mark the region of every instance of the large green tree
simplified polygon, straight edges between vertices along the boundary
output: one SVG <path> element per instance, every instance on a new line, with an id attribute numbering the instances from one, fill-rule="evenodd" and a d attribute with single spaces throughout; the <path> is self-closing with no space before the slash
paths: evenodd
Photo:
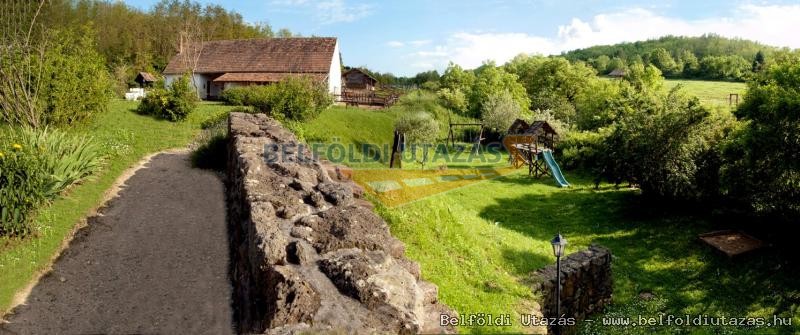
<path id="1" fill-rule="evenodd" d="M 800 213 L 800 52 L 778 54 L 772 64 L 767 63 L 765 68 L 750 82 L 744 101 L 736 111 L 736 115 L 746 122 L 746 126 L 732 142 L 727 151 L 727 157 L 732 163 L 726 170 L 726 184 L 730 195 L 747 203 L 758 213 L 777 215 L 796 219 Z"/>

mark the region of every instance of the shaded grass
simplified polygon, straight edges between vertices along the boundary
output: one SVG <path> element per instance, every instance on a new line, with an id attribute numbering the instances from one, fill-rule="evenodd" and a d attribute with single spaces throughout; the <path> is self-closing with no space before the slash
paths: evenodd
<path id="1" fill-rule="evenodd" d="M 174 123 L 136 114 L 133 110 L 138 103 L 117 100 L 111 102 L 108 112 L 97 116 L 92 122 L 83 126 L 69 129 L 70 132 L 90 135 L 99 143 L 106 158 L 101 171 L 78 185 L 74 186 L 65 194 L 37 213 L 34 235 L 23 239 L 0 237 L 0 311 L 5 312 L 10 307 L 14 294 L 27 285 L 37 272 L 45 270 L 66 236 L 80 220 L 100 205 L 105 193 L 122 173 L 148 154 L 171 148 L 186 147 L 198 133 L 202 122 L 225 112 L 231 108 L 213 103 L 202 103 L 186 121 Z"/>
<path id="2" fill-rule="evenodd" d="M 595 191 L 591 179 L 569 174 L 567 178 L 575 186 L 567 189 L 556 188 L 550 179 L 533 179 L 524 174 L 517 174 L 472 185 L 392 209 L 381 207 L 380 211 L 390 224 L 392 233 L 406 243 L 408 256 L 421 264 L 423 277 L 439 285 L 441 300 L 461 313 L 511 314 L 513 327 L 461 327 L 461 332 L 486 333 L 526 331 L 519 323 L 519 314 L 532 311 L 533 296 L 527 282 L 532 272 L 555 261 L 548 241 L 560 230 L 569 241 L 568 252 L 574 252 L 596 242 L 610 248 L 613 254 L 614 302 L 607 315 L 626 316 L 669 314 L 706 314 L 714 316 L 758 316 L 771 318 L 774 313 L 788 318 L 797 314 L 800 304 L 800 284 L 795 280 L 800 273 L 768 250 L 733 262 L 697 242 L 697 234 L 716 228 L 709 220 L 662 210 L 642 202 L 636 191 L 605 186 Z M 596 323 L 583 332 L 612 334 L 687 333 L 701 330 L 710 333 L 752 334 L 753 329 L 664 327 L 626 329 L 601 327 Z M 652 292 L 657 299 L 644 301 L 637 298 L 640 292 Z M 796 328 L 785 327 L 766 330 L 775 333 L 795 333 Z M 800 320 L 794 316 L 794 325 Z"/>

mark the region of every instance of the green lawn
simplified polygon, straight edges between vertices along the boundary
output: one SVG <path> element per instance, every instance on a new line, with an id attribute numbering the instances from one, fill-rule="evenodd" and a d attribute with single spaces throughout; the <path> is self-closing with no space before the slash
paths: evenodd
<path id="1" fill-rule="evenodd" d="M 399 103 L 385 110 L 374 110 L 354 107 L 336 106 L 322 112 L 319 117 L 307 124 L 303 124 L 303 134 L 307 143 L 322 143 L 325 147 L 319 150 L 320 154 L 325 158 L 326 148 L 333 143 L 340 144 L 347 152 L 346 165 L 358 168 L 388 168 L 388 158 L 391 148 L 395 120 L 404 114 L 425 111 L 431 113 L 439 123 L 439 143 L 444 143 L 448 133 L 448 123 L 451 117 L 454 123 L 467 123 L 477 121 L 457 115 L 450 115 L 447 110 L 436 103 L 436 96 L 430 93 L 419 91 L 415 91 L 403 97 Z M 473 167 L 481 166 L 486 167 L 496 166 L 505 164 L 506 159 L 505 155 L 497 163 L 483 162 L 478 157 L 468 162 L 448 162 L 441 158 L 434 160 L 433 153 L 430 153 L 431 162 L 425 164 L 425 168 L 435 168 L 445 165 L 452 167 L 468 166 Z M 364 158 L 362 147 L 366 144 L 371 144 L 389 152 L 382 155 L 381 161 L 377 162 Z M 420 169 L 423 165 L 415 163 L 403 165 L 403 169 Z M 351 153 L 355 163 L 349 159 Z M 421 157 L 421 148 L 418 152 L 418 157 Z"/>
<path id="2" fill-rule="evenodd" d="M 685 90 L 690 94 L 697 96 L 701 102 L 709 106 L 729 106 L 729 95 L 733 93 L 739 94 L 740 103 L 746 91 L 746 86 L 744 83 L 736 82 L 713 81 L 693 80 L 687 80 L 669 79 L 665 81 L 665 89 L 669 90 L 678 85 L 682 85 Z"/>
<path id="3" fill-rule="evenodd" d="M 532 293 L 527 284 L 531 272 L 554 262 L 549 241 L 558 230 L 569 240 L 568 251 L 573 252 L 595 242 L 610 248 L 613 254 L 614 303 L 606 315 L 636 317 L 641 314 L 655 316 L 659 313 L 771 317 L 773 313 L 785 316 L 797 315 L 800 304 L 800 283 L 796 279 L 800 273 L 795 269 L 778 269 L 783 265 L 768 252 L 733 262 L 697 242 L 697 234 L 713 229 L 712 223 L 700 218 L 655 210 L 650 213 L 635 191 L 607 186 L 595 191 L 590 179 L 566 174 L 573 187 L 568 189 L 557 188 L 550 179 L 533 179 L 524 174 L 517 174 L 468 186 L 393 209 L 382 208 L 381 213 L 389 222 L 393 234 L 406 243 L 408 256 L 421 264 L 424 277 L 440 286 L 440 300 L 462 313 L 510 314 L 514 320 L 531 310 Z M 680 333 L 692 330 L 681 327 L 628 329 L 628 333 Z M 461 328 L 465 332 L 525 331 L 517 322 L 510 328 Z M 586 333 L 620 334 L 622 329 L 604 329 L 596 326 Z M 713 333 L 752 333 L 750 329 L 716 329 Z M 638 298 L 640 292 L 653 292 L 657 298 L 646 302 Z M 779 330 L 788 334 L 800 329 L 787 327 Z M 795 316 L 793 322 L 800 322 L 800 317 Z"/>
<path id="4" fill-rule="evenodd" d="M 111 102 L 108 113 L 102 114 L 87 125 L 69 130 L 77 133 L 88 134 L 102 144 L 106 159 L 101 172 L 69 190 L 66 194 L 38 213 L 35 225 L 36 235 L 22 239 L 0 238 L 0 313 L 7 311 L 15 293 L 27 285 L 33 278 L 35 274 L 46 269 L 65 238 L 79 221 L 101 204 L 104 194 L 123 172 L 148 154 L 171 148 L 185 147 L 199 133 L 201 122 L 209 118 L 224 112 L 230 108 L 218 104 L 204 103 L 184 122 L 172 123 L 137 114 L 132 111 L 138 103 L 118 100 Z"/>
<path id="5" fill-rule="evenodd" d="M 697 241 L 697 234 L 727 226 L 694 216 L 675 214 L 673 209 L 655 209 L 643 203 L 637 191 L 609 186 L 594 191 L 592 179 L 567 172 L 566 177 L 574 186 L 567 189 L 557 188 L 550 178 L 535 180 L 522 173 L 481 181 L 394 207 L 378 205 L 380 214 L 389 222 L 393 234 L 406 243 L 408 256 L 421 264 L 425 278 L 439 285 L 441 300 L 461 313 L 510 314 L 516 325 L 509 328 L 460 328 L 462 332 L 483 332 L 526 331 L 517 321 L 520 314 L 531 312 L 534 297 L 527 282 L 532 272 L 555 261 L 548 241 L 560 230 L 568 239 L 570 252 L 598 243 L 612 249 L 615 286 L 614 303 L 604 315 L 636 318 L 640 314 L 656 316 L 660 313 L 771 317 L 773 313 L 786 317 L 794 315 L 800 310 L 800 275 L 796 269 L 790 268 L 770 250 L 731 262 Z M 367 110 L 352 108 L 333 108 L 305 127 L 307 138 L 310 133 L 321 141 L 337 138 L 340 143 L 382 143 L 390 141 L 393 120 L 399 115 L 413 109 Z M 687 333 L 701 330 L 676 326 L 656 328 L 604 329 L 597 323 L 584 329 L 584 333 L 614 334 Z M 703 332 L 715 334 L 753 333 L 753 329 L 719 328 Z M 784 327 L 769 330 L 775 333 L 795 334 L 798 328 Z M 656 298 L 646 301 L 637 298 L 641 292 L 652 292 Z M 793 324 L 800 322 L 795 315 Z"/>

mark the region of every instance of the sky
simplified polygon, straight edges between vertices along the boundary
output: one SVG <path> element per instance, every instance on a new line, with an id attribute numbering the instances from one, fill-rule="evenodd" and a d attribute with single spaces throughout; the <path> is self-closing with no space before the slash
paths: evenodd
<path id="1" fill-rule="evenodd" d="M 248 23 L 266 22 L 275 29 L 286 28 L 306 36 L 330 36 L 339 38 L 343 62 L 349 66 L 365 66 L 376 71 L 407 75 L 433 69 L 442 70 L 451 62 L 473 69 L 489 59 L 501 64 L 521 53 L 549 55 L 589 46 L 650 39 L 668 35 L 698 36 L 707 33 L 755 40 L 767 44 L 781 47 L 800 48 L 800 1 L 728 1 L 722 0 L 662 1 L 648 2 L 624 0 L 611 1 L 593 0 L 390 0 L 198 0 L 202 3 L 215 3 L 240 13 Z M 129 4 L 142 9 L 148 9 L 159 0 L 124 0 Z"/>

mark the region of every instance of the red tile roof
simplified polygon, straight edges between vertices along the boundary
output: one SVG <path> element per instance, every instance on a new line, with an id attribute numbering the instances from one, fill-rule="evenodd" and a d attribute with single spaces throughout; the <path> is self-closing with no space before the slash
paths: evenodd
<path id="1" fill-rule="evenodd" d="M 215 82 L 278 82 L 288 77 L 310 76 L 313 80 L 322 81 L 327 78 L 327 73 L 250 73 L 226 73 L 213 80 Z"/>
<path id="2" fill-rule="evenodd" d="M 284 73 L 328 73 L 331 65 L 337 40 L 333 38 L 311 37 L 313 38 L 271 38 L 257 39 L 227 40 L 204 42 L 200 48 L 199 60 L 194 72 L 199 73 L 267 72 Z M 184 55 L 179 53 L 173 57 L 164 70 L 164 74 L 177 74 L 185 72 L 187 68 L 184 64 Z M 195 48 L 184 48 L 189 51 Z"/>

